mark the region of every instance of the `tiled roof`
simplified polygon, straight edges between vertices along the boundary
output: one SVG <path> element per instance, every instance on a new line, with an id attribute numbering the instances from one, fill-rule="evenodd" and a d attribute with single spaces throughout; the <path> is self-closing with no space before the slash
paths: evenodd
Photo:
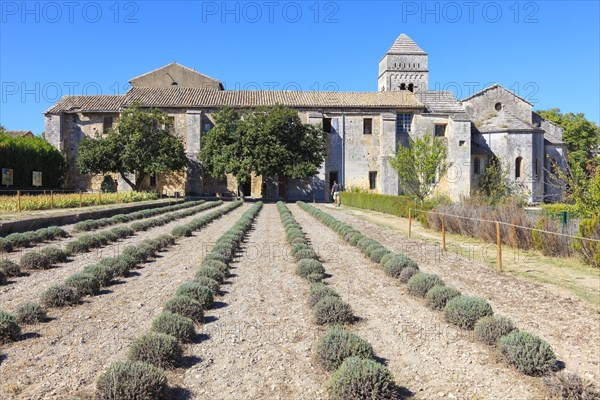
<path id="1" fill-rule="evenodd" d="M 31 131 L 23 130 L 5 130 L 4 132 L 10 136 L 15 137 L 21 137 L 34 136 L 32 132 Z"/>
<path id="2" fill-rule="evenodd" d="M 387 54 L 420 54 L 425 55 L 427 54 L 409 37 L 403 33 L 396 40 L 392 46 L 388 51 Z"/>
<path id="3" fill-rule="evenodd" d="M 416 97 L 425 105 L 427 112 L 435 114 L 455 114 L 464 113 L 465 111 L 460 103 L 450 91 L 428 91 L 426 92 L 422 92 L 416 93 Z"/>
<path id="4" fill-rule="evenodd" d="M 276 104 L 281 104 L 292 107 L 355 107 L 378 108 L 384 107 L 397 108 L 422 108 L 422 103 L 410 92 L 328 92 L 306 91 L 261 91 L 255 90 L 237 91 L 185 88 L 137 88 L 133 87 L 126 95 L 125 105 L 137 102 L 147 106 L 166 107 L 172 106 L 183 107 L 221 107 L 225 106 L 238 107 L 272 106 Z"/>
<path id="5" fill-rule="evenodd" d="M 481 122 L 482 123 L 478 127 L 479 132 L 484 133 L 498 132 L 515 131 L 541 131 L 539 128 L 522 121 L 514 116 L 510 113 L 504 110 L 502 110 L 496 115 Z"/>
<path id="6" fill-rule="evenodd" d="M 62 112 L 79 112 L 83 111 L 88 112 L 119 112 L 125 99 L 125 95 L 92 95 L 90 96 L 65 96 L 59 100 L 56 104 L 47 110 L 46 113 L 50 114 L 54 114 Z"/>
<path id="7" fill-rule="evenodd" d="M 137 88 L 133 87 L 125 95 L 117 96 L 66 96 L 45 112 L 49 114 L 54 114 L 62 112 L 118 112 L 121 108 L 136 103 L 151 107 L 179 107 L 183 108 L 214 107 L 246 107 L 271 106 L 278 104 L 299 108 L 322 107 L 399 108 L 423 108 L 422 103 L 410 92 L 322 92 L 308 91 L 304 92 L 292 91 L 226 91 L 210 89 L 200 89 L 176 87 L 172 88 Z"/>
<path id="8" fill-rule="evenodd" d="M 499 88 L 509 93 L 515 97 L 530 105 L 532 105 L 530 102 L 523 98 L 515 94 L 515 93 L 496 83 L 497 84 L 495 84 L 475 93 L 472 95 L 462 100 L 462 102 L 463 102 L 467 101 L 484 93 L 490 90 Z"/>

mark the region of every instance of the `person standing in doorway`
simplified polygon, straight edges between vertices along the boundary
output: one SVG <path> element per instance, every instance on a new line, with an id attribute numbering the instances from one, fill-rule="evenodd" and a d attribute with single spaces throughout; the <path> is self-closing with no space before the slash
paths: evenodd
<path id="1" fill-rule="evenodd" d="M 338 181 L 334 181 L 333 186 L 332 184 L 331 194 L 333 198 L 334 203 L 338 208 L 340 205 L 340 199 L 339 186 L 337 182 Z"/>

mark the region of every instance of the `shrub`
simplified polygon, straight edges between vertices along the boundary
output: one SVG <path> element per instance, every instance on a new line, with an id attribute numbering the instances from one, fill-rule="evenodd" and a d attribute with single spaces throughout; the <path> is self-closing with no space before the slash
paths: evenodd
<path id="1" fill-rule="evenodd" d="M 42 293 L 41 298 L 42 304 L 47 307 L 61 307 L 75 305 L 80 302 L 80 297 L 74 288 L 63 284 L 60 284 L 52 286 Z"/>
<path id="2" fill-rule="evenodd" d="M 386 250 L 385 249 L 382 245 L 378 243 L 375 243 L 370 245 L 365 249 L 364 253 L 368 256 L 371 257 L 371 255 L 374 251 L 382 249 Z"/>
<path id="3" fill-rule="evenodd" d="M 297 243 L 293 245 L 292 246 L 291 251 L 292 255 L 295 255 L 298 251 L 310 249 L 312 248 L 305 242 L 306 243 Z"/>
<path id="4" fill-rule="evenodd" d="M 221 272 L 224 277 L 227 277 L 229 274 L 229 266 L 221 261 L 215 260 L 203 260 L 201 266 L 206 266 L 214 268 Z"/>
<path id="5" fill-rule="evenodd" d="M 65 247 L 65 252 L 69 254 L 74 254 L 87 252 L 90 249 L 85 244 L 77 240 L 69 242 L 68 242 Z"/>
<path id="6" fill-rule="evenodd" d="M 500 338 L 499 343 L 500 351 L 508 363 L 524 374 L 531 375 L 540 375 L 549 372 L 555 368 L 557 360 L 554 353 L 549 344 L 536 336 L 526 332 L 513 332 Z"/>
<path id="7" fill-rule="evenodd" d="M 101 400 L 116 400 L 141 399 L 145 400 L 156 399 L 164 399 L 167 395 L 167 379 L 165 373 L 161 370 L 153 365 L 138 361 L 119 361 L 111 364 L 97 380 L 96 389 L 96 399 Z"/>
<path id="8" fill-rule="evenodd" d="M 348 241 L 349 241 L 350 244 L 354 246 L 357 246 L 357 243 L 364 237 L 363 235 L 359 233 L 354 233 L 356 234 L 351 235 Z"/>
<path id="9" fill-rule="evenodd" d="M 460 295 L 448 301 L 444 309 L 445 318 L 448 322 L 465 329 L 473 329 L 476 323 L 480 318 L 493 315 L 492 307 L 485 300 L 475 297 L 466 296 Z"/>
<path id="10" fill-rule="evenodd" d="M 144 250 L 141 245 L 138 246 L 128 245 L 121 254 L 127 256 L 131 257 L 135 260 L 135 264 L 132 268 L 144 263 L 148 260 L 149 256 L 145 248 Z"/>
<path id="11" fill-rule="evenodd" d="M 324 284 L 320 283 L 313 283 L 310 288 L 309 303 L 312 308 L 324 297 L 329 296 L 340 297 L 335 290 L 328 286 Z"/>
<path id="12" fill-rule="evenodd" d="M 544 378 L 544 383 L 550 397 L 554 399 L 583 400 L 596 400 L 600 398 L 600 391 L 597 390 L 592 383 L 583 379 L 576 374 L 559 372 L 548 377 Z"/>
<path id="13" fill-rule="evenodd" d="M 296 251 L 295 257 L 297 260 L 308 259 L 313 259 L 315 260 L 319 257 L 313 249 L 303 249 L 297 252 Z"/>
<path id="14" fill-rule="evenodd" d="M 195 331 L 193 321 L 189 318 L 167 311 L 163 311 L 153 322 L 152 326 L 154 331 L 174 336 L 176 338 L 181 341 L 187 342 L 192 340 L 196 334 Z"/>
<path id="15" fill-rule="evenodd" d="M 442 310 L 445 306 L 447 302 L 453 298 L 458 296 L 462 293 L 454 288 L 441 285 L 436 285 L 431 288 L 426 294 L 427 304 L 429 307 L 438 310 Z"/>
<path id="16" fill-rule="evenodd" d="M 573 248 L 576 254 L 586 263 L 596 268 L 600 268 L 600 242 L 593 242 L 588 240 L 574 239 L 573 242 Z M 582 237 L 594 239 L 600 239 L 600 216 L 593 216 L 595 217 L 581 220 L 579 228 L 579 235 Z"/>
<path id="17" fill-rule="evenodd" d="M 103 241 L 101 238 L 100 234 L 89 234 L 85 235 L 82 235 L 75 241 L 81 243 L 86 250 L 84 251 L 88 251 L 89 249 L 101 247 L 103 245 Z"/>
<path id="18" fill-rule="evenodd" d="M 325 275 L 325 270 L 321 262 L 311 259 L 303 259 L 298 261 L 296 265 L 296 274 L 304 278 L 305 278 L 309 275 L 314 274 L 318 274 Z"/>
<path id="19" fill-rule="evenodd" d="M 375 262 L 380 263 L 382 258 L 386 255 L 391 253 L 389 250 L 383 247 L 379 247 L 379 248 L 373 250 L 370 254 L 370 259 Z"/>
<path id="20" fill-rule="evenodd" d="M 93 296 L 97 295 L 100 291 L 100 281 L 94 276 L 90 274 L 81 272 L 72 275 L 65 280 L 65 284 L 70 287 L 74 288 L 79 296 L 87 296 L 85 295 Z"/>
<path id="21" fill-rule="evenodd" d="M 111 270 L 114 276 L 118 276 L 125 277 L 129 275 L 131 268 L 135 267 L 137 263 L 134 257 L 122 254 L 116 257 L 112 257 L 104 258 L 100 260 L 99 264 L 105 266 L 110 270 Z"/>
<path id="22" fill-rule="evenodd" d="M 135 340 L 129 349 L 128 359 L 132 361 L 140 361 L 148 363 L 160 368 L 174 368 L 180 363 L 183 352 L 176 338 L 170 335 L 152 332 L 144 335 Z"/>
<path id="23" fill-rule="evenodd" d="M 341 327 L 332 327 L 327 332 L 319 341 L 316 348 L 316 356 L 317 360 L 324 369 L 331 371 L 337 369 L 347 357 L 354 356 L 368 359 L 372 358 L 374 354 L 372 346 L 366 341 L 355 334 Z"/>
<path id="24" fill-rule="evenodd" d="M 5 275 L 9 277 L 15 277 L 20 275 L 21 274 L 20 267 L 18 264 L 12 261 L 8 260 L 0 260 L 0 271 L 4 272 Z"/>
<path id="25" fill-rule="evenodd" d="M 187 296 L 199 302 L 204 309 L 208 309 L 212 306 L 214 299 L 211 290 L 207 287 L 200 284 L 196 282 L 187 282 L 178 287 L 175 295 L 182 296 Z"/>
<path id="26" fill-rule="evenodd" d="M 131 228 L 127 227 L 116 227 L 110 230 L 110 231 L 114 233 L 118 238 L 123 239 L 133 235 L 135 233 Z"/>
<path id="27" fill-rule="evenodd" d="M 204 261 L 209 260 L 215 260 L 220 261 L 226 264 L 231 260 L 231 256 L 212 251 L 204 257 Z"/>
<path id="28" fill-rule="evenodd" d="M 50 260 L 51 264 L 60 263 L 66 262 L 68 260 L 68 256 L 66 252 L 63 250 L 59 248 L 55 247 L 48 247 L 41 250 L 41 253 L 47 256 Z"/>
<path id="29" fill-rule="evenodd" d="M 328 388 L 328 392 L 330 400 L 367 399 L 394 399 L 395 386 L 393 376 L 386 367 L 370 359 L 366 359 L 358 357 L 348 357 L 343 362 L 333 376 Z"/>
<path id="30" fill-rule="evenodd" d="M 188 237 L 192 236 L 193 230 L 189 227 L 185 225 L 180 225 L 173 228 L 173 229 L 171 233 L 174 237 Z"/>
<path id="31" fill-rule="evenodd" d="M 18 305 L 15 310 L 15 316 L 18 323 L 27 324 L 32 324 L 42 322 L 46 320 L 47 315 L 46 311 L 40 304 L 33 302 L 27 302 Z"/>
<path id="32" fill-rule="evenodd" d="M 378 242 L 366 236 L 364 236 L 357 242 L 357 246 L 361 251 L 366 252 L 367 248 L 373 245 L 374 244 L 378 244 Z"/>
<path id="33" fill-rule="evenodd" d="M 9 241 L 4 238 L 0 238 L 0 253 L 5 253 L 14 251 L 13 250 L 13 244 Z"/>
<path id="34" fill-rule="evenodd" d="M 411 267 L 418 271 L 418 267 L 417 263 L 408 257 L 402 254 L 394 254 L 393 256 L 389 257 L 382 263 L 384 266 L 384 271 L 387 275 L 398 279 L 402 271 L 406 268 Z"/>
<path id="35" fill-rule="evenodd" d="M 168 301 L 164 306 L 164 310 L 187 317 L 195 322 L 202 323 L 204 319 L 204 309 L 203 304 L 192 298 L 185 295 L 179 295 L 174 298 Z"/>
<path id="36" fill-rule="evenodd" d="M 428 291 L 432 288 L 437 285 L 444 285 L 444 283 L 439 276 L 432 274 L 421 273 L 417 273 L 408 280 L 407 285 L 408 290 L 410 294 L 415 295 L 421 297 L 425 297 Z"/>
<path id="37" fill-rule="evenodd" d="M 219 283 L 223 283 L 224 279 L 224 275 L 218 270 L 212 267 L 206 266 L 201 266 L 194 277 L 197 279 L 202 277 L 206 277 L 214 280 L 218 282 Z"/>
<path id="38" fill-rule="evenodd" d="M 317 283 L 322 281 L 325 277 L 325 275 L 323 274 L 317 273 L 313 273 L 306 276 L 306 279 L 311 283 Z"/>
<path id="39" fill-rule="evenodd" d="M 507 335 L 513 331 L 518 330 L 510 319 L 500 316 L 493 315 L 495 316 L 487 316 L 479 319 L 474 326 L 474 332 L 477 339 L 482 342 L 489 345 L 496 345 L 501 337 Z"/>
<path id="40" fill-rule="evenodd" d="M 418 273 L 418 270 L 412 267 L 405 267 L 401 272 L 398 278 L 400 282 L 405 283 L 407 283 L 412 277 Z"/>
<path id="41" fill-rule="evenodd" d="M 26 269 L 49 269 L 52 263 L 50 259 L 47 255 L 37 252 L 30 252 L 23 255 L 20 260 L 20 267 Z"/>
<path id="42" fill-rule="evenodd" d="M 94 265 L 89 265 L 85 267 L 82 271 L 84 274 L 88 274 L 94 276 L 99 282 L 101 286 L 108 286 L 114 277 L 114 271 L 106 265 L 98 264 L 92 264 Z"/>
<path id="43" fill-rule="evenodd" d="M 315 304 L 314 308 L 317 324 L 321 325 L 326 324 L 342 324 L 354 322 L 354 315 L 349 305 L 341 300 L 338 296 L 324 296 Z"/>
<path id="44" fill-rule="evenodd" d="M 21 329 L 17 322 L 16 318 L 10 314 L 0 310 L 0 343 L 7 343 L 18 340 L 21 334 Z"/>
<path id="45" fill-rule="evenodd" d="M 205 286 L 209 288 L 213 294 L 213 297 L 219 295 L 220 291 L 220 284 L 216 280 L 209 278 L 205 276 L 199 276 L 193 280 L 203 286 Z"/>
<path id="46" fill-rule="evenodd" d="M 21 233 L 12 233 L 5 237 L 5 240 L 9 242 L 12 247 L 24 247 L 29 246 L 30 242 L 29 238 L 25 235 Z"/>

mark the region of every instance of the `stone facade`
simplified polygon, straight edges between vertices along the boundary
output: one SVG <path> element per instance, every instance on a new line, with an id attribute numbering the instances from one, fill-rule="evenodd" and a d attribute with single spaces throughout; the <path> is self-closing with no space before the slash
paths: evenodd
<path id="1" fill-rule="evenodd" d="M 297 110 L 302 122 L 324 127 L 327 132 L 327 157 L 315 176 L 300 180 L 289 180 L 284 177 L 252 177 L 251 181 L 242 187 L 243 194 L 255 197 L 298 199 L 330 201 L 329 190 L 335 179 L 346 189 L 357 187 L 370 192 L 397 195 L 404 192 L 389 161 L 399 146 L 409 146 L 409 137 L 418 137 L 430 133 L 442 139 L 447 147 L 450 167 L 446 175 L 438 178 L 436 192 L 458 200 L 477 191 L 486 166 L 494 157 L 509 164 L 509 176 L 522 187 L 529 201 L 558 200 L 562 194 L 562 187 L 551 182 L 548 176 L 553 161 L 560 166 L 566 165 L 566 147 L 562 139 L 562 129 L 534 113 L 531 104 L 499 85 L 494 85 L 461 101 L 448 92 L 428 91 L 428 55 L 406 35 L 401 34 L 379 63 L 378 92 L 359 93 L 353 92 L 226 91 L 219 81 L 174 63 L 132 79 L 132 89 L 123 96 L 73 96 L 64 98 L 46 112 L 46 137 L 50 143 L 65 153 L 70 167 L 66 185 L 76 188 L 98 188 L 102 177 L 90 177 L 77 171 L 75 160 L 79 143 L 84 135 L 106 134 L 107 122 L 116 123 L 121 110 L 134 102 L 150 107 L 158 107 L 174 119 L 174 135 L 184 143 L 190 166 L 183 172 L 166 174 L 147 180 L 145 188 L 191 195 L 230 196 L 238 194 L 238 185 L 234 177 L 215 178 L 203 173 L 197 156 L 202 144 L 202 136 L 214 125 L 213 114 L 225 106 L 242 109 L 250 107 L 284 104 Z M 128 185 L 119 181 L 118 190 L 128 190 Z"/>

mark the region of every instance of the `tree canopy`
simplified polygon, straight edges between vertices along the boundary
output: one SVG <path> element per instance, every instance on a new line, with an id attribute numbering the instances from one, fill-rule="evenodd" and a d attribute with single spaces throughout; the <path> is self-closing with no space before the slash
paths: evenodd
<path id="1" fill-rule="evenodd" d="M 290 108 L 280 105 L 269 108 L 260 108 L 239 112 L 229 108 L 225 108 L 214 114 L 214 127 L 203 136 L 199 158 L 205 171 L 215 177 L 221 177 L 231 173 L 241 185 L 249 181 L 251 174 L 273 177 L 278 176 L 295 179 L 307 177 L 316 174 L 326 155 L 325 134 L 320 127 L 302 123 L 297 112 Z"/>
<path id="2" fill-rule="evenodd" d="M 118 173 L 135 190 L 139 190 L 144 180 L 148 175 L 181 170 L 187 165 L 187 159 L 182 142 L 176 137 L 170 134 L 173 123 L 165 113 L 157 109 L 143 109 L 138 105 L 134 105 L 123 111 L 113 130 L 104 136 L 84 137 L 80 143 L 77 160 L 77 164 L 81 172 L 93 174 Z M 127 175 L 132 173 L 136 175 L 135 182 L 131 181 Z"/>
<path id="3" fill-rule="evenodd" d="M 42 172 L 42 181 L 43 187 L 56 188 L 61 185 L 67 168 L 65 159 L 61 152 L 50 144 L 40 137 L 14 137 L 6 134 L 4 128 L 0 125 L 0 168 L 4 168 L 13 169 L 14 187 L 32 187 L 32 171 L 38 171 Z"/>
<path id="4" fill-rule="evenodd" d="M 447 155 L 447 149 L 442 139 L 433 137 L 429 132 L 422 137 L 414 139 L 409 137 L 409 147 L 399 146 L 395 156 L 389 160 L 391 166 L 395 169 L 398 174 L 399 184 L 407 195 L 415 196 L 422 201 L 431 194 L 437 183 L 435 177 L 442 177 L 446 172 L 449 166 L 446 161 Z"/>

